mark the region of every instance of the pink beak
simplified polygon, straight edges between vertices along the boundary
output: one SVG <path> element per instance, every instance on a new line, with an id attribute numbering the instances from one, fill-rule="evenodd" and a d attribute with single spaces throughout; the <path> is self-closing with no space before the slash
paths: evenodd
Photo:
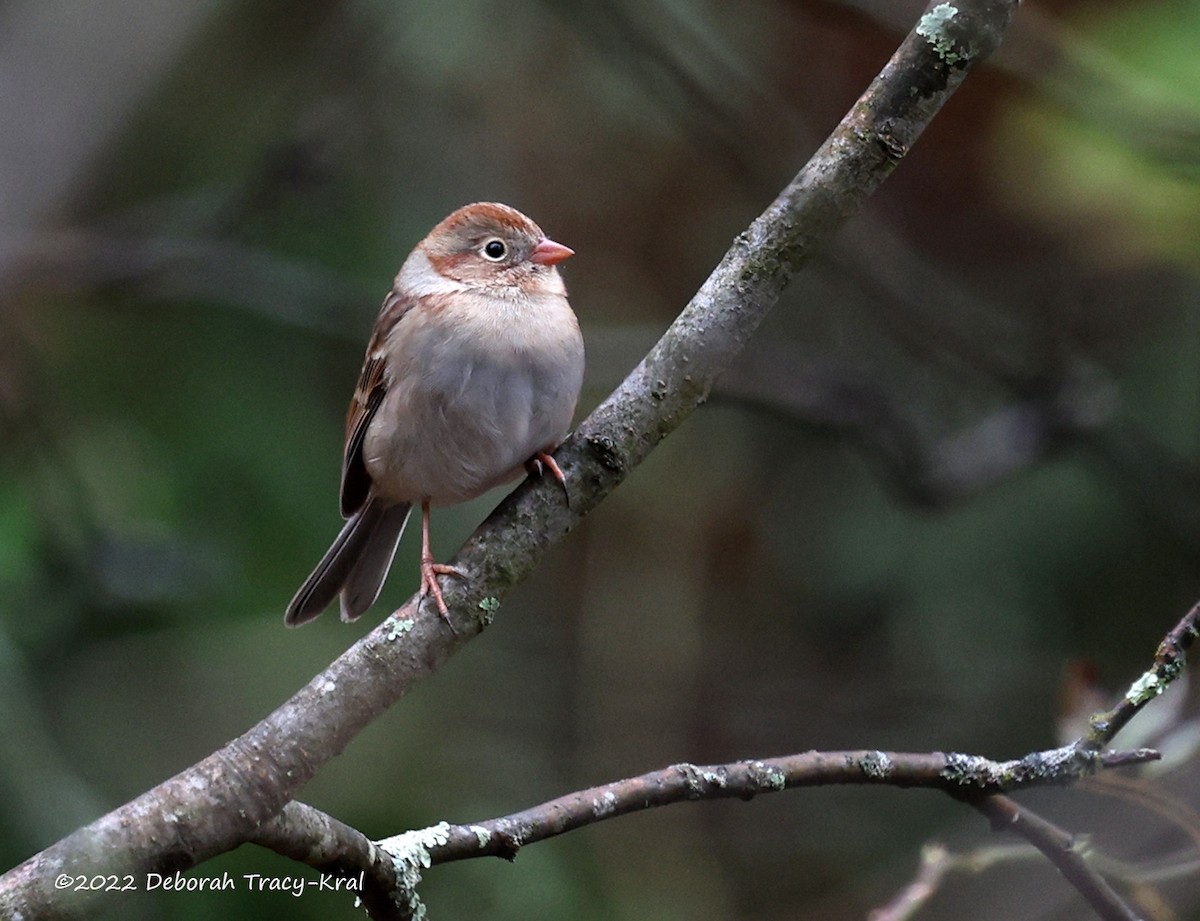
<path id="1" fill-rule="evenodd" d="M 543 239 L 534 248 L 529 258 L 531 262 L 541 265 L 555 265 L 575 254 L 573 249 L 549 239 Z"/>

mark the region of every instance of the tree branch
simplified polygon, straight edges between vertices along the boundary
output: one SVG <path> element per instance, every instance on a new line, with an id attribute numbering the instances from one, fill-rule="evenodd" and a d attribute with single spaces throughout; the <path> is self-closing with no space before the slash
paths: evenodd
<path id="1" fill-rule="evenodd" d="M 1078 847 L 1074 836 L 1003 795 L 993 795 L 969 800 L 971 805 L 987 817 L 996 831 L 1010 831 L 1026 839 L 1052 862 L 1069 882 L 1074 886 L 1104 921 L 1140 921 L 1139 917 L 1124 902 L 1103 877 L 1090 866 Z"/>
<path id="2" fill-rule="evenodd" d="M 408 916 L 395 902 L 394 894 L 401 889 L 394 860 L 358 830 L 308 805 L 294 801 L 287 804 L 280 813 L 251 836 L 249 841 L 323 872 L 349 878 L 362 872 L 363 886 L 358 895 L 370 917 L 376 921 L 400 921 Z"/>
<path id="3" fill-rule="evenodd" d="M 943 844 L 932 842 L 923 846 L 917 874 L 911 882 L 885 905 L 870 912 L 866 921 L 908 921 L 937 892 L 945 878 L 952 872 L 979 873 L 997 864 L 1040 859 L 1039 851 L 1027 844 L 1018 844 L 986 847 L 963 854 L 951 853 Z"/>
<path id="4" fill-rule="evenodd" d="M 1112 710 L 1093 716 L 1090 721 L 1090 732 L 1075 744 L 1079 750 L 1098 750 L 1109 744 L 1119 731 L 1152 700 L 1163 692 L 1183 671 L 1186 653 L 1200 634 L 1200 603 L 1197 603 L 1166 636 L 1156 651 L 1154 665 L 1132 684 L 1126 694 Z"/>
<path id="5" fill-rule="evenodd" d="M 792 788 L 837 785 L 876 785 L 939 790 L 966 801 L 994 820 L 1017 806 L 995 792 L 1074 782 L 1099 770 L 1158 760 L 1153 750 L 1090 753 L 1068 746 L 1004 762 L 958 753 L 902 753 L 875 751 L 812 752 L 702 767 L 685 763 L 569 794 L 512 815 L 466 824 L 441 823 L 371 844 L 361 833 L 307 806 L 293 802 L 253 841 L 322 871 L 348 876 L 364 872 L 373 900 L 362 899 L 373 919 L 410 918 L 420 903 L 415 892 L 423 868 L 488 855 L 514 860 L 521 847 L 625 814 L 683 802 L 732 798 L 747 799 Z M 1061 855 L 1070 837 L 1025 809 L 1011 828 L 1041 849 L 1054 846 L 1054 863 L 1069 862 L 1075 875 L 1086 875 L 1085 897 L 1103 889 L 1103 881 L 1075 855 Z"/>
<path id="6" fill-rule="evenodd" d="M 684 764 L 573 793 L 503 818 L 461 825 L 444 822 L 378 843 L 406 870 L 399 891 L 408 907 L 419 904 L 414 891 L 420 868 L 484 855 L 513 859 L 525 844 L 539 841 L 619 815 L 684 801 L 737 797 L 743 799 L 796 787 L 842 784 L 871 784 L 938 789 L 968 804 L 990 819 L 996 831 L 1010 831 L 1024 838 L 1053 863 L 1105 921 L 1129 921 L 1138 917 L 1081 852 L 1073 836 L 1003 794 L 1028 787 L 1073 783 L 1097 771 L 1160 760 L 1155 750 L 1099 751 L 1101 730 L 1108 740 L 1182 671 L 1185 653 L 1197 636 L 1200 608 L 1199 602 L 1169 631 L 1157 650 L 1154 667 L 1142 676 L 1113 711 L 1092 717 L 1093 734 L 1069 745 L 1003 762 L 958 753 L 895 753 L 876 751 L 814 752 L 711 766 Z M 925 870 L 914 886 L 882 911 L 902 914 L 929 895 L 944 867 Z M 348 849 L 343 873 L 360 869 L 362 850 Z M 293 841 L 291 851 L 304 849 Z"/>
<path id="7" fill-rule="evenodd" d="M 478 856 L 497 856 L 512 860 L 522 846 L 620 815 L 674 803 L 712 799 L 736 798 L 748 800 L 756 796 L 792 788 L 837 785 L 872 785 L 934 789 L 973 799 L 990 792 L 1070 783 L 1099 769 L 1157 760 L 1158 753 L 1147 750 L 1106 753 L 1093 759 L 1080 759 L 1073 746 L 1034 754 L 1015 761 L 999 762 L 977 756 L 954 753 L 901 753 L 874 751 L 812 752 L 709 766 L 679 764 L 631 778 L 575 792 L 503 818 L 445 828 L 445 841 L 429 849 L 433 865 Z"/>
<path id="8" fill-rule="evenodd" d="M 547 549 L 561 539 L 706 398 L 718 376 L 743 347 L 794 274 L 889 175 L 969 70 L 997 47 L 1017 5 L 1017 0 L 963 0 L 931 9 L 809 163 L 735 243 L 707 281 L 640 366 L 580 427 L 555 455 L 571 486 L 572 503 L 568 509 L 552 485 L 526 481 L 498 507 L 452 562 L 470 577 L 447 592 L 456 632 L 448 631 L 437 615 L 410 602 L 348 650 L 286 703 L 235 741 L 167 781 L 46 849 L 0 878 L 0 916 L 21 916 L 26 920 L 88 916 L 99 893 L 55 889 L 55 879 L 64 873 L 82 875 L 169 872 L 188 868 L 249 840 L 272 820 L 325 763 L 341 751 L 368 724 L 488 624 L 504 594 L 534 569 Z"/>

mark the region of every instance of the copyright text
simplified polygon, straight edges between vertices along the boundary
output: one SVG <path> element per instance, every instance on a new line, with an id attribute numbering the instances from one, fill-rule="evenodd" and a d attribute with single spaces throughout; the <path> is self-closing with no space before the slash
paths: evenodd
<path id="1" fill-rule="evenodd" d="M 274 876 L 252 873 L 235 876 L 227 871 L 213 876 L 186 875 L 179 871 L 169 874 L 150 872 L 144 874 L 106 875 L 82 875 L 60 874 L 54 882 L 57 890 L 126 892 L 135 891 L 166 891 L 189 892 L 240 890 L 287 893 L 297 898 L 312 891 L 346 892 L 360 894 L 363 890 L 364 872 L 346 878 L 324 872 L 314 879 L 292 876 Z"/>

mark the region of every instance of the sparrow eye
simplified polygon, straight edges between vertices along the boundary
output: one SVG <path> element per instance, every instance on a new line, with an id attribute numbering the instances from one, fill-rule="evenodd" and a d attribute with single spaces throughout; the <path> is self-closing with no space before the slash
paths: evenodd
<path id="1" fill-rule="evenodd" d="M 487 242 L 482 249 L 482 253 L 484 257 L 492 261 L 499 261 L 505 257 L 507 253 L 507 248 L 501 240 L 497 239 L 492 239 Z"/>

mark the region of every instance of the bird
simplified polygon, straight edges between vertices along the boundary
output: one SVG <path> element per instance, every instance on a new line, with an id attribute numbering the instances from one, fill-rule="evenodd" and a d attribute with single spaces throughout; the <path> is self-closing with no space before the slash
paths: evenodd
<path id="1" fill-rule="evenodd" d="M 567 434 L 578 402 L 584 371 L 584 342 L 557 266 L 575 252 L 548 237 L 536 223 L 516 209 L 496 202 L 478 202 L 459 208 L 436 225 L 404 261 L 379 311 L 348 412 L 341 473 L 340 510 L 346 524 L 287 606 L 284 623 L 295 627 L 318 617 L 337 597 L 342 621 L 355 621 L 376 602 L 413 507 L 421 506 L 420 598 L 432 597 L 443 620 L 451 622 L 438 577 L 463 574 L 434 560 L 429 541 L 430 508 L 464 502 L 527 472 L 548 471 L 566 488 L 565 476 L 551 455 Z"/>

